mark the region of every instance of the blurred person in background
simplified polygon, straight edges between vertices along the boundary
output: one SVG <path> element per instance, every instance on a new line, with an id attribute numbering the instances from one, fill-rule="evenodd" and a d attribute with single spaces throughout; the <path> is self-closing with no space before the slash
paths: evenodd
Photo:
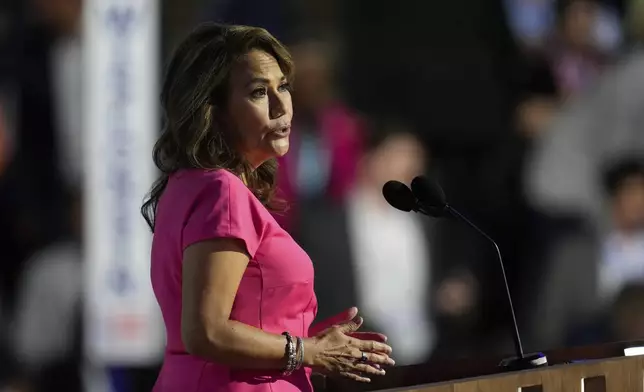
<path id="1" fill-rule="evenodd" d="M 81 247 L 81 192 L 74 191 L 68 193 L 66 198 L 67 230 L 52 244 L 40 250 L 27 260 L 18 289 L 15 317 L 11 332 L 13 355 L 18 364 L 18 374 L 14 375 L 16 389 L 34 392 L 54 390 L 68 391 L 72 392 L 86 390 L 82 387 L 81 376 L 82 363 L 81 338 L 81 304 L 83 288 L 83 275 Z"/>
<path id="2" fill-rule="evenodd" d="M 16 113 L 9 113 L 12 118 L 12 143 L 13 157 L 5 172 L 6 176 L 1 185 L 2 206 L 8 213 L 3 216 L 11 230 L 9 240 L 17 250 L 9 259 L 3 258 L 0 264 L 0 275 L 5 283 L 11 303 L 16 284 L 19 280 L 23 260 L 33 252 L 55 241 L 64 228 L 66 220 L 64 213 L 64 189 L 68 187 L 80 188 L 82 165 L 82 104 L 80 31 L 82 0 L 32 0 L 24 4 L 27 22 L 24 27 L 16 30 L 15 41 L 11 46 L 7 55 L 15 59 L 5 78 L 10 81 L 7 89 L 3 91 L 4 102 L 11 102 Z"/>
<path id="3" fill-rule="evenodd" d="M 601 303 L 612 300 L 625 284 L 633 281 L 644 282 L 644 155 L 629 159 L 624 159 L 611 166 L 605 176 L 604 187 L 611 203 L 612 226 L 608 227 L 602 247 L 598 286 Z"/>
<path id="4" fill-rule="evenodd" d="M 644 284 L 644 156 L 637 156 L 633 158 L 622 158 L 610 165 L 604 176 L 603 183 L 606 194 L 605 200 L 608 212 L 610 224 L 599 231 L 590 226 L 586 231 L 573 234 L 561 239 L 551 255 L 541 290 L 539 290 L 539 301 L 534 316 L 535 336 L 540 347 L 553 348 L 564 344 L 566 335 L 569 329 L 591 320 L 606 309 L 615 299 L 622 288 L 631 283 Z"/>
<path id="5" fill-rule="evenodd" d="M 548 42 L 553 38 L 556 16 L 556 0 L 505 0 L 508 23 L 518 47 L 520 60 L 517 69 L 518 90 L 519 100 L 515 113 L 516 128 L 528 141 L 539 134 L 545 127 L 558 105 L 560 93 L 551 64 L 547 55 Z"/>
<path id="6" fill-rule="evenodd" d="M 397 210 L 388 205 L 382 195 L 382 187 L 388 180 L 396 180 L 409 184 L 414 177 L 424 172 L 429 156 L 412 131 L 401 123 L 385 121 L 368 130 L 364 153 L 360 155 L 356 181 L 341 204 L 322 198 L 301 212 L 301 219 L 296 231 L 298 240 L 311 256 L 315 266 L 315 285 L 319 300 L 319 317 L 329 316 L 355 303 L 368 317 L 371 326 L 383 331 L 396 349 L 397 364 L 415 364 L 428 359 L 436 343 L 436 329 L 434 323 L 434 267 L 431 255 L 430 222 L 422 217 Z M 465 312 L 472 306 L 470 286 L 461 294 L 460 287 L 445 287 L 442 304 L 447 312 Z"/>
<path id="7" fill-rule="evenodd" d="M 502 0 L 481 1 L 477 0 L 407 2 L 393 13 L 390 2 L 379 0 L 354 0 L 342 2 L 346 36 L 343 43 L 346 68 L 343 86 L 357 109 L 375 117 L 379 113 L 405 119 L 410 123 L 424 145 L 432 151 L 431 169 L 444 188 L 452 203 L 474 220 L 498 242 L 504 253 L 511 290 L 523 290 L 523 261 L 519 255 L 529 243 L 525 241 L 524 203 L 521 191 L 521 162 L 523 151 L 512 123 L 517 100 L 515 77 L 518 53 L 506 20 Z M 507 309 L 505 295 L 498 270 L 498 261 L 494 250 L 484 238 L 459 222 L 436 221 L 437 228 L 433 242 L 434 264 L 437 270 L 461 269 L 472 273 L 476 278 L 478 288 L 477 307 L 486 317 L 477 317 L 477 326 L 470 321 L 466 322 L 472 330 L 464 336 L 476 336 L 477 345 L 469 345 L 471 355 L 477 353 L 478 342 L 489 342 L 485 353 L 506 354 L 493 338 L 497 329 L 507 329 Z M 459 355 L 444 346 L 443 356 Z M 465 343 L 459 339 L 455 339 L 455 343 Z"/>
<path id="8" fill-rule="evenodd" d="M 11 39 L 2 41 L 0 92 L 1 130 L 2 169 L 0 175 L 0 246 L 3 250 L 3 256 L 0 260 L 0 297 L 4 302 L 5 315 L 7 319 L 22 311 L 15 303 L 16 293 L 22 280 L 21 273 L 26 259 L 69 233 L 65 205 L 65 190 L 68 185 L 79 187 L 78 171 L 82 164 L 79 145 L 82 107 L 79 84 L 82 78 L 78 77 L 81 67 L 80 42 L 81 0 L 34 0 L 26 2 L 16 2 L 8 7 L 14 11 L 7 19 L 0 18 L 0 28 L 7 28 Z M 10 27 L 1 22 L 11 21 Z"/>
<path id="9" fill-rule="evenodd" d="M 554 215 L 534 203 L 530 189 L 526 187 L 526 170 L 533 165 L 531 155 L 535 149 L 540 150 L 542 140 L 553 127 L 563 107 L 593 90 L 595 78 L 599 77 L 606 61 L 617 52 L 621 43 L 621 27 L 617 18 L 615 3 L 609 0 L 509 0 L 516 9 L 509 16 L 520 51 L 521 58 L 516 69 L 519 92 L 514 117 L 515 130 L 519 139 L 517 146 L 521 153 L 516 165 L 516 183 L 524 206 L 523 233 L 516 238 L 524 244 L 521 256 L 521 272 L 519 319 L 531 318 L 530 310 L 538 300 L 533 293 L 541 287 L 540 277 L 549 266 L 542 262 L 550 253 L 560 237 L 579 228 L 581 224 L 579 217 L 567 214 Z M 526 347 L 530 346 L 532 342 L 526 340 Z M 537 12 L 529 15 L 531 10 Z M 537 242 L 539 247 L 533 248 Z"/>
<path id="10" fill-rule="evenodd" d="M 55 390 L 66 391 L 102 392 L 110 390 L 110 383 L 117 385 L 116 392 L 150 390 L 154 384 L 158 370 L 158 366 L 105 368 L 85 361 L 82 344 L 83 328 L 83 288 L 84 284 L 82 241 L 83 212 L 82 193 L 79 189 L 65 190 L 65 217 L 64 228 L 51 244 L 40 249 L 28 258 L 17 288 L 17 298 L 13 320 L 10 330 L 12 358 L 17 364 L 15 373 L 11 375 L 13 389 L 19 392 L 35 392 Z"/>
<path id="11" fill-rule="evenodd" d="M 355 182 L 357 163 L 360 158 L 363 140 L 363 127 L 357 114 L 338 97 L 335 80 L 338 53 L 332 42 L 307 36 L 290 45 L 297 68 L 295 76 L 293 99 L 294 109 L 296 113 L 293 122 L 294 133 L 291 139 L 291 152 L 279 160 L 279 188 L 290 205 L 286 222 L 287 226 L 297 221 L 299 212 L 307 207 L 311 201 L 324 197 L 335 202 L 342 202 Z"/>
<path id="12" fill-rule="evenodd" d="M 27 63 L 23 83 L 30 83 L 21 87 L 21 92 L 24 115 L 35 117 L 42 115 L 39 123 L 26 122 L 26 118 L 21 117 L 20 132 L 22 148 L 28 148 L 28 143 L 42 143 L 46 140 L 53 140 L 49 150 L 35 150 L 31 152 L 41 154 L 39 159 L 51 159 L 53 167 L 57 175 L 53 178 L 59 182 L 59 187 L 78 187 L 82 180 L 82 143 L 84 139 L 82 128 L 83 99 L 82 86 L 82 53 L 81 44 L 82 0 L 31 0 L 35 18 L 40 21 L 41 31 L 34 29 L 33 35 L 26 43 Z"/>
<path id="13" fill-rule="evenodd" d="M 50 203 L 63 201 L 64 189 L 68 187 L 79 188 L 82 181 L 82 143 L 83 139 L 82 124 L 82 72 L 81 30 L 82 12 L 82 0 L 30 0 L 32 23 L 26 33 L 18 78 L 18 107 L 16 155 L 24 175 L 32 178 L 28 185 L 32 194 L 38 197 L 45 197 L 49 204 L 46 210 L 55 210 L 57 206 Z M 47 222 L 49 227 L 56 223 Z M 50 212 L 42 217 L 52 216 Z"/>
<path id="14" fill-rule="evenodd" d="M 616 13 L 604 6 L 600 0 L 558 0 L 556 4 L 557 15 L 553 39 L 546 50 L 551 63 L 560 94 L 562 99 L 566 99 L 584 91 L 593 85 L 608 59 L 619 47 L 621 38 L 620 23 Z"/>
<path id="15" fill-rule="evenodd" d="M 595 87 L 562 106 L 536 140 L 527 164 L 524 182 L 526 193 L 535 207 L 552 216 L 569 216 L 588 221 L 599 228 L 605 224 L 602 203 L 602 190 L 595 180 L 607 163 L 625 154 L 644 152 L 644 113 L 641 109 L 644 105 L 644 54 L 640 45 L 644 37 L 644 3 L 640 0 L 631 0 L 626 9 L 627 29 L 632 42 L 627 53 L 613 66 L 605 70 L 596 83 Z"/>
<path id="16" fill-rule="evenodd" d="M 522 55 L 522 63 L 519 67 L 520 102 L 517 109 L 519 132 L 530 142 L 546 131 L 552 118 L 566 99 L 591 87 L 603 68 L 604 60 L 616 53 L 622 42 L 621 26 L 615 9 L 604 0 L 507 0 L 508 18 Z"/>

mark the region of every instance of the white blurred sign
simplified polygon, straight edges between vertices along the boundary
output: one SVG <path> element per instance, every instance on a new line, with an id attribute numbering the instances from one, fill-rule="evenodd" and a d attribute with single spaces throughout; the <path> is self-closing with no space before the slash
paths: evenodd
<path id="1" fill-rule="evenodd" d="M 150 256 L 151 234 L 139 212 L 142 200 L 152 183 L 156 174 L 151 159 L 151 152 L 158 130 L 157 92 L 159 57 L 159 0 L 87 0 L 85 4 L 84 18 L 85 88 L 86 106 L 84 123 L 86 134 L 86 216 L 85 237 L 86 249 L 85 346 L 89 360 L 97 364 L 116 365 L 143 365 L 158 362 L 162 355 L 164 343 L 164 329 L 150 283 Z"/>

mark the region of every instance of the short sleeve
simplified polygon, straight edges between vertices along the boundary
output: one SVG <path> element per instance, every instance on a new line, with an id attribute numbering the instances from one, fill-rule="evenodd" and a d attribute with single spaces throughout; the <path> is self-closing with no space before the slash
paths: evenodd
<path id="1" fill-rule="evenodd" d="M 245 244 L 250 257 L 253 258 L 261 242 L 265 226 L 261 212 L 261 204 L 242 182 L 231 174 L 220 171 L 208 173 L 203 179 L 206 183 L 195 196 L 183 228 L 182 249 L 198 242 L 219 238 L 229 238 L 242 240 Z"/>

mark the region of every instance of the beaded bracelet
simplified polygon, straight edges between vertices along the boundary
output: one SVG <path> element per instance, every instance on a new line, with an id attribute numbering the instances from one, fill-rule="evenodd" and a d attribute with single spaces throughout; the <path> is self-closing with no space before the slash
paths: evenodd
<path id="1" fill-rule="evenodd" d="M 287 341 L 285 349 L 287 358 L 287 362 L 285 370 L 283 372 L 283 376 L 288 376 L 292 374 L 294 370 L 296 370 L 297 366 L 297 362 L 296 347 L 293 341 L 292 336 L 287 332 L 282 333 L 286 338 Z"/>
<path id="2" fill-rule="evenodd" d="M 304 347 L 303 340 L 301 337 L 297 337 L 297 357 L 296 370 L 301 368 L 303 364 L 304 360 Z"/>

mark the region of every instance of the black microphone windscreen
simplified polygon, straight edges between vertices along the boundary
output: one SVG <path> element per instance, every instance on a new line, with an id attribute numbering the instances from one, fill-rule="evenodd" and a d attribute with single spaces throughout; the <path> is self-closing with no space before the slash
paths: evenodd
<path id="1" fill-rule="evenodd" d="M 425 206 L 439 208 L 443 208 L 447 205 L 445 193 L 438 183 L 424 176 L 416 176 L 411 183 L 411 189 L 415 197 Z"/>
<path id="2" fill-rule="evenodd" d="M 416 200 L 411 190 L 404 184 L 398 181 L 392 181 L 394 180 L 386 182 L 382 190 L 385 200 L 393 207 L 402 211 L 409 212 L 413 210 L 416 206 Z"/>

